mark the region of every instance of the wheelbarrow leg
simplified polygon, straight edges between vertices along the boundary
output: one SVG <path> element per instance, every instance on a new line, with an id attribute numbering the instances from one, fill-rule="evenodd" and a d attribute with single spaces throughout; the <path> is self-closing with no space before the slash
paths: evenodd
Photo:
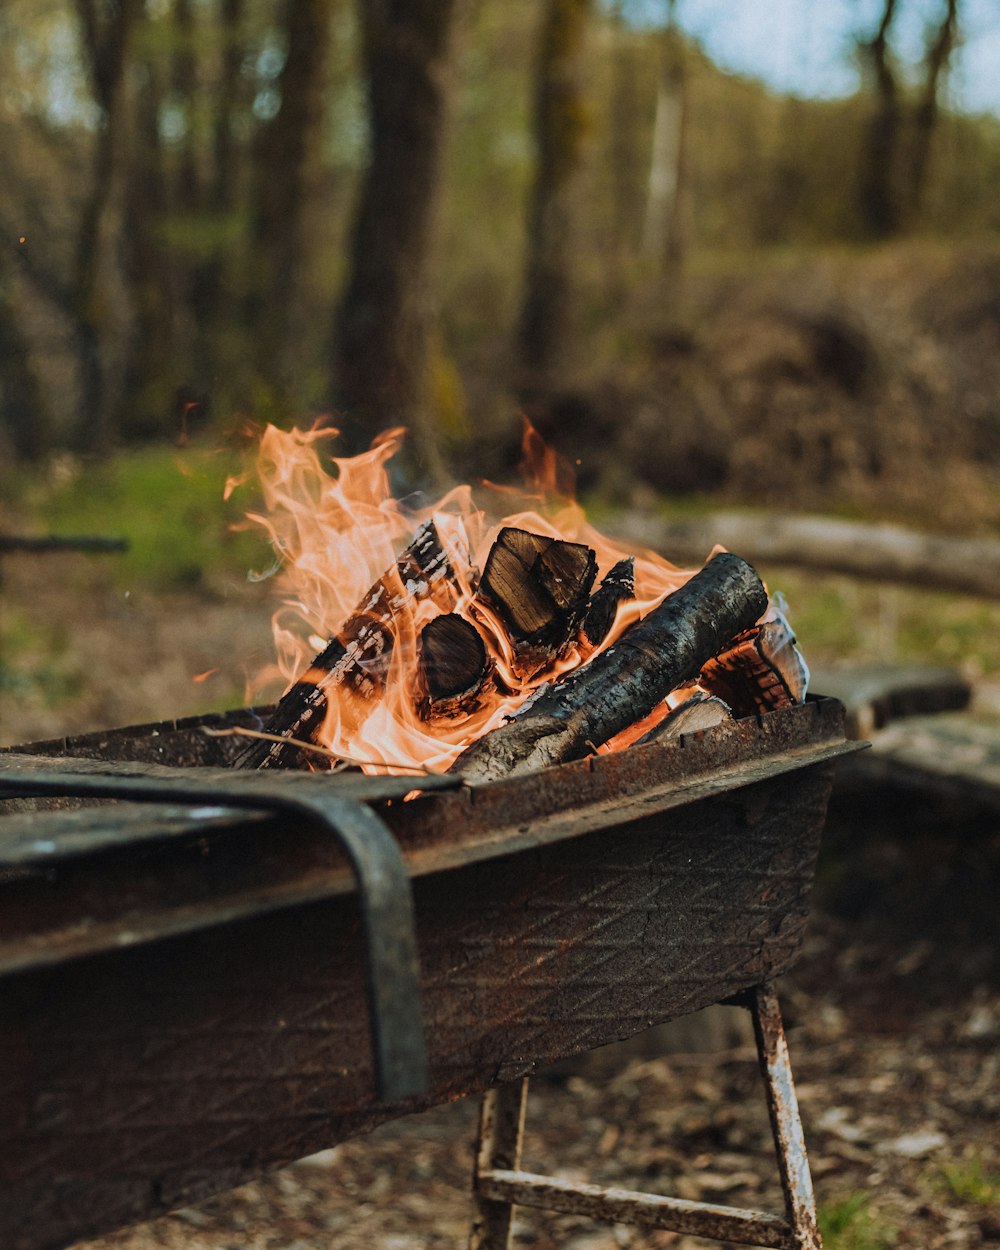
<path id="1" fill-rule="evenodd" d="M 474 1212 L 469 1241 L 469 1250 L 508 1250 L 514 1206 L 512 1202 L 487 1197 L 480 1191 L 479 1178 L 495 1170 L 514 1171 L 519 1170 L 527 1099 L 528 1079 L 524 1079 L 489 1090 L 482 1097 L 473 1189 Z"/>
<path id="2" fill-rule="evenodd" d="M 785 1198 L 787 1217 L 796 1239 L 794 1244 L 798 1250 L 821 1250 L 814 1195 L 803 1132 L 793 1081 L 787 1046 L 777 996 L 772 985 L 763 985 L 752 991 L 749 1006 L 754 1025 L 761 1072 L 764 1083 L 780 1178 Z"/>
<path id="3" fill-rule="evenodd" d="M 514 1205 L 523 1205 L 555 1212 L 582 1214 L 594 1219 L 668 1229 L 716 1240 L 788 1250 L 822 1250 L 807 1156 L 777 996 L 771 986 L 761 986 L 728 1000 L 751 1011 L 786 1211 L 783 1215 L 595 1185 L 520 1170 L 520 1160 L 528 1079 L 491 1090 L 483 1098 L 473 1186 L 475 1209 L 469 1250 L 508 1250 Z"/>

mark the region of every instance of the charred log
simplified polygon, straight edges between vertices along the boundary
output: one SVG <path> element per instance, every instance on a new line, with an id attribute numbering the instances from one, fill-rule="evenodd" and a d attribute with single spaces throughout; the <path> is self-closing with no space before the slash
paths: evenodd
<path id="1" fill-rule="evenodd" d="M 577 631 L 597 572 L 595 553 L 585 545 L 556 540 L 512 527 L 505 527 L 500 532 L 491 550 L 483 572 L 477 598 L 499 616 L 509 635 L 522 668 L 530 672 L 555 656 Z"/>
<path id="2" fill-rule="evenodd" d="M 487 683 L 493 669 L 483 639 L 472 624 L 457 614 L 448 613 L 434 619 L 422 629 L 419 644 L 419 682 L 423 692 L 419 705 L 420 714 L 426 719 L 445 716 L 455 716 L 473 710 L 477 696 Z"/>
<path id="3" fill-rule="evenodd" d="M 796 646 L 796 640 L 785 620 L 779 619 L 756 626 L 734 639 L 731 645 L 704 666 L 698 683 L 709 693 L 716 695 L 728 704 L 737 718 L 804 702 L 809 673 Z"/>
<path id="4" fill-rule="evenodd" d="M 635 597 L 635 558 L 630 556 L 616 563 L 605 577 L 587 605 L 581 628 L 581 635 L 586 642 L 595 647 L 604 641 L 613 626 L 620 603 Z"/>
<path id="5" fill-rule="evenodd" d="M 268 733 L 312 743 L 325 720 L 330 690 L 341 688 L 365 703 L 381 691 L 394 643 L 394 622 L 401 607 L 408 602 L 431 599 L 447 610 L 454 606 L 459 593 L 455 575 L 432 520 L 422 524 L 413 541 L 389 571 L 369 591 L 358 608 L 307 669 L 284 694 L 265 728 Z M 303 753 L 291 745 L 261 740 L 252 744 L 234 763 L 235 768 L 303 767 Z"/>
<path id="6" fill-rule="evenodd" d="M 460 756 L 451 769 L 471 781 L 488 781 L 581 757 L 649 713 L 670 691 L 697 676 L 704 665 L 734 637 L 753 625 L 767 608 L 767 595 L 754 569 L 738 556 L 722 552 L 621 636 L 615 645 L 559 682 L 545 688 L 508 723 L 483 736 Z"/>

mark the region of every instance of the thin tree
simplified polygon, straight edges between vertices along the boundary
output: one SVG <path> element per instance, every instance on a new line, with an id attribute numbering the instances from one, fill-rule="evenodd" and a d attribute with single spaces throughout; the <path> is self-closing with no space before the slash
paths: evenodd
<path id="1" fill-rule="evenodd" d="M 142 0 L 75 0 L 87 70 L 98 113 L 89 190 L 78 228 L 73 283 L 74 328 L 80 376 L 80 400 L 72 441 L 78 449 L 106 453 L 115 441 L 107 372 L 103 355 L 108 326 L 107 305 L 102 264 L 105 254 L 109 211 L 117 187 L 124 122 L 124 83 L 130 42 L 142 8 Z"/>
<path id="2" fill-rule="evenodd" d="M 336 322 L 335 403 L 339 412 L 372 433 L 380 425 L 401 422 L 411 427 L 418 471 L 436 478 L 442 475 L 442 459 L 429 399 L 433 320 L 430 261 L 450 89 L 449 66 L 453 0 L 359 0 L 370 134 L 370 154 L 359 197 L 350 249 L 350 270 Z"/>
<path id="3" fill-rule="evenodd" d="M 914 113 L 914 124 L 908 186 L 909 212 L 915 217 L 922 207 L 926 188 L 933 140 L 939 115 L 939 102 L 942 85 L 947 75 L 950 60 L 958 39 L 958 0 L 945 0 L 943 15 L 936 29 L 929 38 L 924 60 L 924 78 Z"/>
<path id="4" fill-rule="evenodd" d="M 261 129 L 255 152 L 255 194 L 250 256 L 253 284 L 249 322 L 269 346 L 259 360 L 259 373 L 275 399 L 288 399 L 294 390 L 293 375 L 303 362 L 302 346 L 308 331 L 303 312 L 303 283 L 307 270 L 306 225 L 319 165 L 326 100 L 327 71 L 332 6 L 330 0 L 286 0 L 284 19 L 286 55 L 278 82 L 280 104 L 274 117 Z"/>
<path id="5" fill-rule="evenodd" d="M 681 215 L 682 190 L 687 122 L 687 80 L 684 42 L 677 23 L 677 0 L 667 0 L 666 20 L 660 38 L 658 87 L 643 236 L 643 250 L 667 279 L 675 276 L 681 262 L 684 242 Z"/>
<path id="6" fill-rule="evenodd" d="M 178 342 L 179 296 L 176 268 L 162 237 L 162 226 L 171 201 L 160 129 L 160 114 L 165 94 L 162 70 L 155 52 L 158 32 L 156 21 L 146 12 L 136 41 L 139 48 L 130 111 L 129 156 L 124 195 L 124 228 L 122 243 L 122 273 L 130 305 L 130 337 L 117 428 L 124 440 L 167 435 L 177 380 L 173 373 L 186 355 Z"/>
<path id="7" fill-rule="evenodd" d="M 899 229 L 901 217 L 897 186 L 899 153 L 902 127 L 902 113 L 898 80 L 890 45 L 890 33 L 897 9 L 897 0 L 885 0 L 878 28 L 871 40 L 859 42 L 859 51 L 872 79 L 875 99 L 863 140 L 859 189 L 859 206 L 864 232 L 875 238 L 886 238 Z"/>
<path id="8" fill-rule="evenodd" d="M 542 16 L 535 75 L 534 128 L 537 167 L 528 210 L 528 249 L 525 284 L 518 335 L 521 394 L 528 403 L 552 390 L 565 363 L 566 346 L 571 332 L 572 268 L 578 180 L 583 167 L 585 143 L 590 128 L 583 88 L 583 55 L 591 0 L 546 0 Z"/>

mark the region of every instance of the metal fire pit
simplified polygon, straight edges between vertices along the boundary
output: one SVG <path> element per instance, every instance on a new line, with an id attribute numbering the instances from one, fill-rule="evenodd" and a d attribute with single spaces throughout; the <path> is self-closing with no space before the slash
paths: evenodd
<path id="1" fill-rule="evenodd" d="M 767 1022 L 774 1001 L 761 989 L 790 966 L 800 943 L 835 758 L 848 751 L 839 703 L 821 700 L 685 737 L 554 768 L 530 777 L 469 788 L 454 781 L 243 773 L 220 770 L 241 740 L 209 737 L 202 730 L 254 722 L 252 712 L 46 743 L 0 754 L 0 951 L 0 1243 L 10 1250 L 54 1248 L 174 1209 L 412 1111 L 515 1081 L 546 1065 L 712 1003 L 742 997 L 763 1027 L 761 1053 L 776 1060 L 769 1089 L 781 1095 L 783 1038 Z M 497 1245 L 511 1201 L 527 1201 L 510 1141 L 487 1124 L 479 1166 L 480 1245 Z M 795 1176 L 786 1185 L 790 1216 L 744 1239 L 767 1245 L 819 1245 L 795 1232 Z M 638 1218 L 676 1228 L 692 1203 Z M 535 1201 L 565 1210 L 552 1186 Z"/>

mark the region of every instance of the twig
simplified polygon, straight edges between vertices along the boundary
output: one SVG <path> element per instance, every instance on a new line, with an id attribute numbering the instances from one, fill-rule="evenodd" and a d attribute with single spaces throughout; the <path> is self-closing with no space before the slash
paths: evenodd
<path id="1" fill-rule="evenodd" d="M 422 775 L 429 775 L 430 770 L 417 765 L 365 760 L 340 755 L 329 749 L 301 739 L 238 726 L 226 729 L 218 729 L 202 726 L 200 731 L 208 737 L 228 737 L 233 736 L 273 742 L 290 746 L 331 759 L 345 768 L 352 766 L 365 766 L 383 768 L 393 768 L 401 771 L 412 772 Z"/>

